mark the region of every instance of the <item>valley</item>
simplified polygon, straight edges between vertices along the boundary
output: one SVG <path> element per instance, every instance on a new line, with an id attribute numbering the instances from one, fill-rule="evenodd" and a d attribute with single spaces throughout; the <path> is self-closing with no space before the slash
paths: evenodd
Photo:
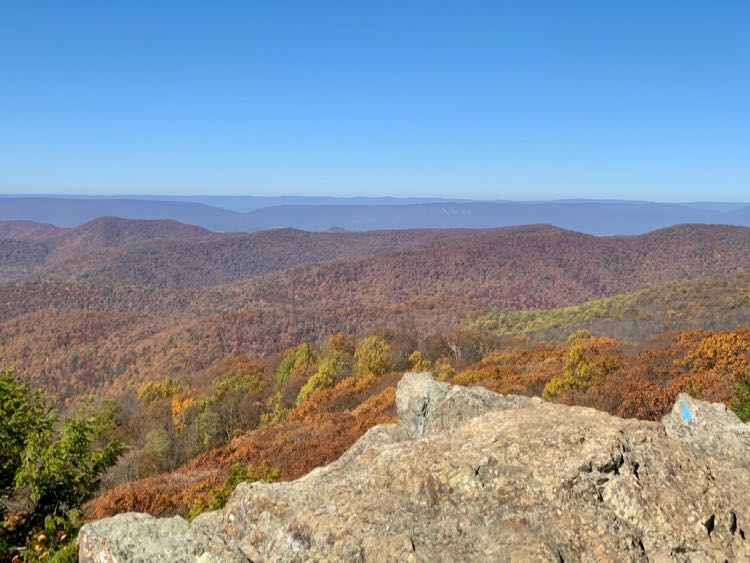
<path id="1" fill-rule="evenodd" d="M 225 358 L 243 355 L 258 357 L 280 353 L 302 342 L 319 342 L 340 331 L 356 337 L 385 328 L 422 335 L 458 333 L 472 329 L 494 332 L 506 321 L 491 319 L 495 308 L 537 317 L 545 313 L 526 312 L 574 305 L 642 290 L 640 310 L 614 320 L 617 326 L 636 322 L 645 333 L 692 328 L 729 328 L 742 325 L 747 312 L 742 271 L 750 268 L 750 228 L 686 225 L 633 237 L 594 237 L 543 225 L 485 230 L 426 230 L 359 233 L 310 233 L 288 229 L 227 236 L 173 222 L 102 219 L 77 228 L 52 230 L 32 224 L 0 223 L 5 256 L 0 271 L 8 271 L 0 288 L 0 356 L 6 365 L 18 365 L 24 377 L 62 401 L 74 402 L 93 389 L 115 392 L 151 379 L 198 372 Z M 643 313 L 652 301 L 674 302 L 680 292 L 672 282 L 685 284 L 682 315 L 658 315 L 660 326 L 648 329 Z M 698 320 L 694 308 L 709 295 L 716 296 Z M 589 327 L 608 320 L 584 315 L 577 325 Z M 20 244 L 36 245 L 38 252 L 7 252 Z M 574 315 L 560 327 L 562 337 L 575 323 Z"/>

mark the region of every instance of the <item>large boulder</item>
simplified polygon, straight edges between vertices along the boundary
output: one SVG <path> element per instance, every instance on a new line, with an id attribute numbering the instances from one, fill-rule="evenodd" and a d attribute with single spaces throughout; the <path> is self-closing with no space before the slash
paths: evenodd
<path id="1" fill-rule="evenodd" d="M 620 419 L 592 409 L 558 405 L 531 398 L 497 395 L 481 388 L 454 387 L 434 381 L 430 374 L 406 374 L 397 388 L 398 424 L 374 427 L 339 460 L 291 483 L 240 485 L 224 510 L 203 515 L 190 524 L 178 519 L 154 519 L 141 515 L 123 515 L 90 524 L 82 529 L 79 540 L 81 561 L 203 561 L 226 560 L 277 561 L 329 560 L 388 561 L 737 561 L 750 558 L 750 469 L 745 438 L 732 442 L 734 449 L 726 455 L 720 448 L 703 447 L 714 440 L 696 439 L 696 432 L 745 432 L 747 427 L 708 424 L 677 433 L 672 418 L 665 418 L 664 424 Z M 691 413 L 718 408 L 691 399 Z"/>

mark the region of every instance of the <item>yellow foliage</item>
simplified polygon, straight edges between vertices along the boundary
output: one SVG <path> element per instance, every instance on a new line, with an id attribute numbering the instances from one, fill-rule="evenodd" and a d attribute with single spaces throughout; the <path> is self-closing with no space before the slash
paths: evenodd
<path id="1" fill-rule="evenodd" d="M 191 408 L 197 404 L 195 397 L 186 397 L 182 398 L 178 396 L 172 398 L 171 406 L 172 410 L 172 417 L 174 426 L 179 430 L 183 431 L 187 429 L 188 413 Z"/>
<path id="2" fill-rule="evenodd" d="M 454 376 L 453 383 L 459 385 L 474 385 L 482 382 L 487 378 L 487 374 L 480 369 L 474 368 L 468 368 Z"/>
<path id="3" fill-rule="evenodd" d="M 312 349 L 308 343 L 304 343 L 296 347 L 290 349 L 286 351 L 276 371 L 275 377 L 278 387 L 282 386 L 287 380 L 293 372 L 303 366 L 310 365 L 315 362 L 315 358 Z"/>
<path id="4" fill-rule="evenodd" d="M 285 421 L 290 410 L 283 407 L 283 398 L 281 392 L 277 392 L 270 397 L 266 403 L 267 411 L 260 416 L 260 424 L 264 426 L 271 426 Z"/>
<path id="5" fill-rule="evenodd" d="M 694 371 L 706 371 L 710 370 L 733 371 L 739 370 L 745 372 L 750 362 L 750 337 L 745 333 L 736 331 L 710 335 L 700 341 L 698 345 L 687 354 L 681 365 L 685 367 L 689 367 Z"/>
<path id="6" fill-rule="evenodd" d="M 431 370 L 431 362 L 423 357 L 420 351 L 415 351 L 409 356 L 408 360 L 410 367 L 411 371 L 416 372 L 425 372 Z"/>
<path id="7" fill-rule="evenodd" d="M 546 384 L 543 391 L 543 397 L 547 400 L 563 398 L 572 390 L 579 390 L 584 391 L 600 383 L 604 378 L 622 365 L 622 356 L 615 341 L 611 338 L 599 337 L 584 337 L 579 339 L 575 339 L 566 357 L 561 375 L 555 377 Z"/>
<path id="8" fill-rule="evenodd" d="M 315 374 L 313 375 L 301 389 L 296 400 L 296 404 L 299 405 L 317 392 L 323 389 L 329 388 L 334 386 L 334 380 L 333 373 L 335 366 L 332 360 L 328 362 L 322 362 Z"/>
<path id="9" fill-rule="evenodd" d="M 360 341 L 356 347 L 354 355 L 355 361 L 355 372 L 359 377 L 370 375 L 380 376 L 390 371 L 390 347 L 386 341 L 376 336 L 371 336 Z"/>
<path id="10" fill-rule="evenodd" d="M 710 334 L 695 335 L 703 337 L 694 342 L 683 358 L 675 361 L 676 366 L 686 369 L 689 373 L 688 386 L 689 391 L 696 396 L 709 401 L 725 401 L 727 396 L 731 396 L 735 387 L 746 375 L 750 370 L 750 331 L 746 329 L 739 329 L 734 331 Z"/>
<path id="11" fill-rule="evenodd" d="M 138 387 L 137 392 L 138 399 L 146 403 L 150 403 L 156 400 L 168 398 L 183 392 L 183 386 L 170 378 L 163 380 L 146 382 Z"/>
<path id="12" fill-rule="evenodd" d="M 450 363 L 446 362 L 442 362 L 437 366 L 436 373 L 436 377 L 438 381 L 444 381 L 442 382 L 451 381 L 455 377 L 456 371 Z"/>

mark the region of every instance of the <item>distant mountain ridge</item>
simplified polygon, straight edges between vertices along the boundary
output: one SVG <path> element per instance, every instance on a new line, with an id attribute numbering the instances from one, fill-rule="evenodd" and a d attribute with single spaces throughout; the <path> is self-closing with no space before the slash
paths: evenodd
<path id="1" fill-rule="evenodd" d="M 99 218 L 108 216 L 129 219 L 165 220 L 169 219 L 221 232 L 247 230 L 244 215 L 199 203 L 187 202 L 155 201 L 120 199 L 81 199 L 37 197 L 0 198 L 0 221 L 9 221 L 28 220 L 63 227 L 75 227 Z"/>
<path id="2" fill-rule="evenodd" d="M 152 196 L 145 199 L 122 198 L 46 197 L 0 197 L 0 221 L 31 221 L 63 227 L 74 227 L 104 216 L 111 216 L 129 219 L 172 220 L 202 227 L 215 232 L 252 232 L 276 228 L 292 228 L 310 231 L 324 231 L 334 228 L 356 231 L 426 228 L 489 228 L 530 224 L 547 224 L 595 235 L 621 235 L 638 234 L 683 223 L 716 224 L 750 226 L 750 205 L 703 202 L 679 204 L 608 200 L 568 200 L 541 202 L 443 200 L 424 198 L 307 198 L 303 197 L 253 198 L 206 197 L 184 198 Z"/>
<path id="3" fill-rule="evenodd" d="M 437 241 L 461 235 L 464 231 L 456 230 L 431 231 L 421 230 L 372 232 L 368 233 L 331 232 L 311 233 L 293 229 L 278 229 L 248 233 L 215 233 L 199 227 L 170 220 L 137 220 L 103 217 L 76 227 L 62 228 L 20 221 L 0 222 L 0 283 L 16 281 L 28 277 L 94 283 L 102 285 L 144 285 L 165 288 L 185 288 L 221 285 L 295 266 L 339 259 L 350 259 L 375 252 L 398 249 L 420 241 Z"/>
<path id="4" fill-rule="evenodd" d="M 350 293 L 352 298 L 388 298 L 403 294 L 405 299 L 437 294 L 467 295 L 465 285 L 472 279 L 471 295 L 485 293 L 496 306 L 512 305 L 515 294 L 527 296 L 523 307 L 564 305 L 681 278 L 730 272 L 738 268 L 750 269 L 750 228 L 715 225 L 678 225 L 635 236 L 600 237 L 544 224 L 482 229 L 426 229 L 312 232 L 283 228 L 247 233 L 219 233 L 170 220 L 132 220 L 104 217 L 70 229 L 16 222 L 0 223 L 0 284 L 25 280 L 51 280 L 107 286 L 126 285 L 171 289 L 210 287 L 251 280 L 256 295 L 276 295 L 280 290 L 318 302 L 328 294 Z M 529 292 L 527 286 L 535 279 L 544 280 L 545 291 Z M 273 272 L 284 272 L 277 280 Z"/>
<path id="5" fill-rule="evenodd" d="M 36 197 L 70 199 L 82 201 L 89 200 L 123 200 L 195 203 L 203 204 L 234 212 L 245 213 L 261 208 L 285 205 L 403 205 L 440 202 L 468 202 L 470 199 L 460 198 L 414 197 L 367 196 L 253 196 L 163 195 L 150 195 L 146 194 L 136 195 L 93 196 L 83 195 L 58 195 L 44 194 Z M 11 198 L 30 197 L 25 194 L 0 194 L 0 199 Z"/>

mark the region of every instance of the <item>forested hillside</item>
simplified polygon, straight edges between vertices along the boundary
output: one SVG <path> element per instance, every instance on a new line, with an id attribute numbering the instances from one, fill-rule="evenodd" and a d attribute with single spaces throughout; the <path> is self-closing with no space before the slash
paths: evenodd
<path id="1" fill-rule="evenodd" d="M 479 317 L 470 323 L 471 329 L 509 336 L 527 334 L 535 337 L 558 338 L 578 329 L 586 329 L 635 341 L 667 332 L 692 328 L 719 329 L 738 326 L 750 325 L 750 274 L 744 272 L 725 276 L 716 276 L 687 281 L 677 281 L 638 292 L 590 301 L 577 305 L 553 309 L 513 310 L 494 310 Z"/>
<path id="2" fill-rule="evenodd" d="M 461 236 L 466 232 L 446 230 L 387 231 L 368 233 L 308 233 L 287 228 L 255 233 L 218 234 L 200 228 L 171 221 L 126 220 L 108 217 L 94 220 L 79 227 L 64 229 L 24 222 L 0 222 L 0 282 L 19 280 L 25 277 L 11 271 L 12 267 L 22 267 L 36 279 L 50 279 L 101 285 L 133 285 L 176 289 L 219 285 L 302 264 L 357 257 L 380 251 L 399 248 L 424 241 L 434 241 Z"/>
<path id="3" fill-rule="evenodd" d="M 731 406 L 742 418 L 750 418 L 750 229 L 721 226 L 684 225 L 633 237 L 596 237 L 543 225 L 483 230 L 433 230 L 311 233 L 286 229 L 247 234 L 219 234 L 169 221 L 131 221 L 108 218 L 70 229 L 16 222 L 0 224 L 0 369 L 7 368 L 2 391 L 61 413 L 45 422 L 49 452 L 40 456 L 77 456 L 87 480 L 68 501 L 73 508 L 90 499 L 83 514 L 94 518 L 130 510 L 191 516 L 221 506 L 239 480 L 291 480 L 338 457 L 371 426 L 393 420 L 395 384 L 405 370 L 432 370 L 441 380 L 602 409 L 620 416 L 658 419 L 681 391 Z M 37 539 L 44 512 L 12 513 L 13 537 L 44 552 L 54 547 Z M 71 511 L 42 534 L 70 548 L 70 537 L 81 523 Z M 95 472 L 87 460 L 111 452 Z M 63 454 L 77 435 L 77 451 Z"/>
<path id="4" fill-rule="evenodd" d="M 114 487 L 86 506 L 87 515 L 97 518 L 125 511 L 143 511 L 158 515 L 178 513 L 191 516 L 222 505 L 234 484 L 232 475 L 242 470 L 248 479 L 292 480 L 336 459 L 371 426 L 393 420 L 395 388 L 403 370 L 432 370 L 440 380 L 462 385 L 481 385 L 497 392 L 542 397 L 550 401 L 593 407 L 619 416 L 656 420 L 670 409 L 678 392 L 686 391 L 703 400 L 726 403 L 745 420 L 750 420 L 750 330 L 742 329 L 714 332 L 698 330 L 666 334 L 637 344 L 582 331 L 572 332 L 564 342 L 533 341 L 527 338 L 504 340 L 476 333 L 455 337 L 433 334 L 428 337 L 387 331 L 358 341 L 339 334 L 317 348 L 305 344 L 260 362 L 241 357 L 218 365 L 197 380 L 165 380 L 139 387 L 138 396 L 126 409 L 133 413 L 121 427 L 118 437 L 139 445 L 111 475 L 112 484 L 143 476 L 153 476 Z M 193 453 L 223 443 L 227 443 L 170 471 Z M 226 394 L 227 387 L 238 393 L 234 396 Z M 133 438 L 146 435 L 143 442 Z"/>
<path id="5" fill-rule="evenodd" d="M 646 290 L 611 330 L 626 337 L 625 321 L 644 334 L 697 327 L 721 328 L 742 325 L 747 314 L 742 291 L 747 279 L 732 273 L 750 267 L 750 229 L 719 226 L 680 226 L 635 237 L 595 237 L 544 226 L 470 231 L 389 231 L 366 233 L 308 233 L 292 230 L 222 235 L 173 222 L 102 219 L 75 229 L 57 229 L 25 223 L 4 224 L 0 246 L 7 283 L 0 285 L 0 357 L 5 365 L 19 365 L 21 376 L 50 391 L 56 400 L 71 403 L 93 389 L 116 391 L 149 379 L 197 372 L 228 356 L 275 354 L 302 341 L 317 342 L 339 331 L 355 336 L 383 328 L 415 332 L 459 333 L 471 328 L 508 334 L 599 327 L 598 307 L 609 313 L 622 308 L 632 297 L 584 305 L 588 300 Z M 578 305 L 579 311 L 513 313 L 523 310 Z M 660 285 L 681 279 L 686 293 L 679 306 L 677 289 L 662 289 Z M 695 308 L 707 300 L 704 314 Z"/>

